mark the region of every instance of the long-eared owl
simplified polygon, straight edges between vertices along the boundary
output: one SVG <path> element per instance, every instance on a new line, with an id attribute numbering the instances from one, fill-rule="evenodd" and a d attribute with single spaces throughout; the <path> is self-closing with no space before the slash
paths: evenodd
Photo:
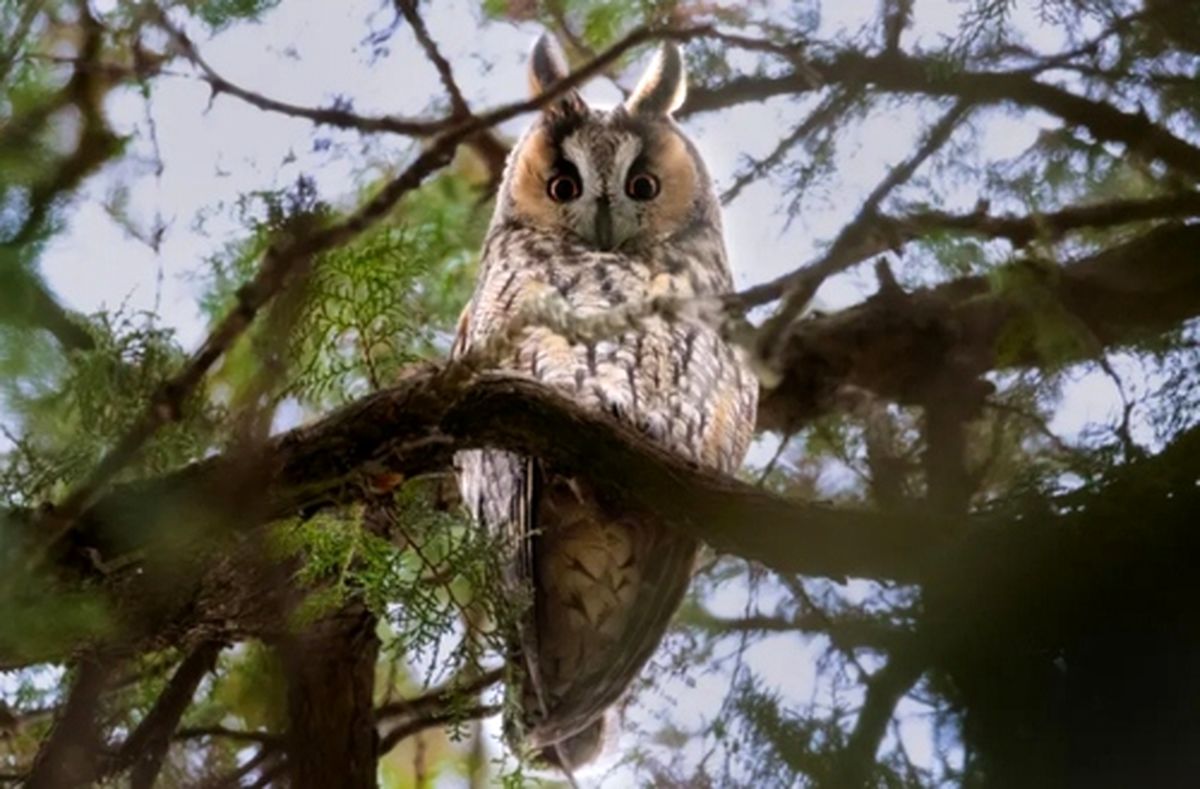
<path id="1" fill-rule="evenodd" d="M 526 300 L 554 289 L 580 319 L 658 296 L 711 296 L 731 289 L 718 205 L 702 158 L 670 116 L 684 100 L 686 85 L 682 56 L 675 44 L 664 45 L 628 100 L 610 111 L 591 107 L 573 90 L 551 100 L 511 153 L 483 252 L 476 290 L 461 319 L 454 354 L 461 355 L 504 329 Z M 689 584 L 698 544 L 681 531 L 606 507 L 585 479 L 564 476 L 537 460 L 505 451 L 485 450 L 459 454 L 459 479 L 465 502 L 480 522 L 505 539 L 507 578 L 531 599 L 512 648 L 510 691 L 521 714 L 506 727 L 513 745 L 536 748 L 542 760 L 570 769 L 593 758 L 601 747 L 605 710 L 618 700 L 658 645 Z M 691 461 L 729 473 L 739 468 L 754 424 L 757 383 L 736 349 L 706 325 L 651 315 L 608 340 L 577 343 L 543 326 L 524 329 L 499 362 L 501 369 L 539 379 L 591 410 L 609 413 Z M 566 60 L 554 39 L 544 35 L 534 47 L 529 69 L 532 91 L 539 94 L 567 74 Z"/>

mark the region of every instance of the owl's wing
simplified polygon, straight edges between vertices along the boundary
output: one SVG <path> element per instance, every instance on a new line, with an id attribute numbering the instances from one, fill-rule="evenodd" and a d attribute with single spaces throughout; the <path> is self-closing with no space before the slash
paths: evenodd
<path id="1" fill-rule="evenodd" d="M 541 484 L 541 464 L 534 458 L 505 451 L 488 449 L 458 452 L 455 459 L 463 499 L 474 520 L 498 540 L 500 551 L 499 561 L 507 599 L 519 607 L 535 599 L 535 539 Z M 482 266 L 480 287 L 460 318 L 450 358 L 460 358 L 492 333 L 502 327 L 501 316 L 496 313 L 496 294 L 489 290 L 488 263 L 486 258 Z M 527 607 L 518 613 L 516 643 L 510 644 L 510 669 L 536 676 L 538 672 L 536 664 L 537 649 L 533 607 Z"/>

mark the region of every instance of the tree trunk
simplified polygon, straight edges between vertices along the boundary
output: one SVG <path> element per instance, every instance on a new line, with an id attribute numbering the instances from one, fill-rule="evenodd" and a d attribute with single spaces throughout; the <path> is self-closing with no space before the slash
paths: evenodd
<path id="1" fill-rule="evenodd" d="M 290 725 L 286 743 L 290 786 L 294 789 L 340 787 L 351 789 L 376 786 L 377 739 L 374 719 L 373 698 L 375 667 L 380 643 L 375 633 L 376 619 L 360 603 L 353 603 L 322 619 L 280 646 L 288 681 L 288 710 Z"/>

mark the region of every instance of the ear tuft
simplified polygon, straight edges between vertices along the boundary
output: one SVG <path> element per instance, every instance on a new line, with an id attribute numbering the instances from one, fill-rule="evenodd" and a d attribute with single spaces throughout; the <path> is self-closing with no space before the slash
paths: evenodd
<path id="1" fill-rule="evenodd" d="M 537 40 L 532 50 L 529 63 L 528 76 L 531 94 L 536 98 L 570 73 L 565 55 L 558 41 L 548 33 L 543 33 Z M 560 98 L 545 105 L 545 112 L 550 113 L 574 112 L 582 110 L 583 102 L 577 91 L 572 89 L 564 93 Z"/>
<path id="2" fill-rule="evenodd" d="M 548 33 L 543 33 L 537 40 L 531 53 L 528 72 L 531 94 L 536 96 L 546 91 L 551 85 L 567 76 L 569 69 L 565 55 L 558 41 Z"/>
<path id="3" fill-rule="evenodd" d="M 632 114 L 655 115 L 666 116 L 677 110 L 683 103 L 686 97 L 686 73 L 682 55 L 678 46 L 671 42 L 665 42 L 656 54 L 654 59 L 625 103 L 626 109 Z"/>

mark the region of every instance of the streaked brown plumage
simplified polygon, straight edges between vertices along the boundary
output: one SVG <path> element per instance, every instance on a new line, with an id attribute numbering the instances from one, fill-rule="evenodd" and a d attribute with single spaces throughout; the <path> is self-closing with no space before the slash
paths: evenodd
<path id="1" fill-rule="evenodd" d="M 580 319 L 658 295 L 697 296 L 726 292 L 731 286 L 717 204 L 709 177 L 695 149 L 669 117 L 684 94 L 683 63 L 677 48 L 665 45 L 629 100 L 611 111 L 592 109 L 573 91 L 553 101 L 513 150 L 485 246 L 475 294 L 461 320 L 455 353 L 460 355 L 504 329 L 526 300 L 554 289 Z M 590 760 L 600 748 L 603 712 L 619 698 L 657 646 L 689 583 L 698 543 L 677 531 L 601 507 L 585 479 L 566 478 L 530 458 L 490 450 L 463 453 L 459 460 L 463 497 L 481 523 L 511 539 L 511 584 L 532 593 L 533 606 L 521 623 L 515 690 L 522 714 L 509 733 L 553 762 L 569 767 Z M 689 459 L 730 473 L 738 468 L 750 440 L 758 385 L 735 349 L 708 326 L 651 316 L 608 340 L 574 343 L 544 326 L 526 329 L 499 366 L 533 377 L 572 396 L 585 407 L 612 414 Z M 533 49 L 530 80 L 539 91 L 566 74 L 565 62 L 553 41 L 544 36 Z"/>

